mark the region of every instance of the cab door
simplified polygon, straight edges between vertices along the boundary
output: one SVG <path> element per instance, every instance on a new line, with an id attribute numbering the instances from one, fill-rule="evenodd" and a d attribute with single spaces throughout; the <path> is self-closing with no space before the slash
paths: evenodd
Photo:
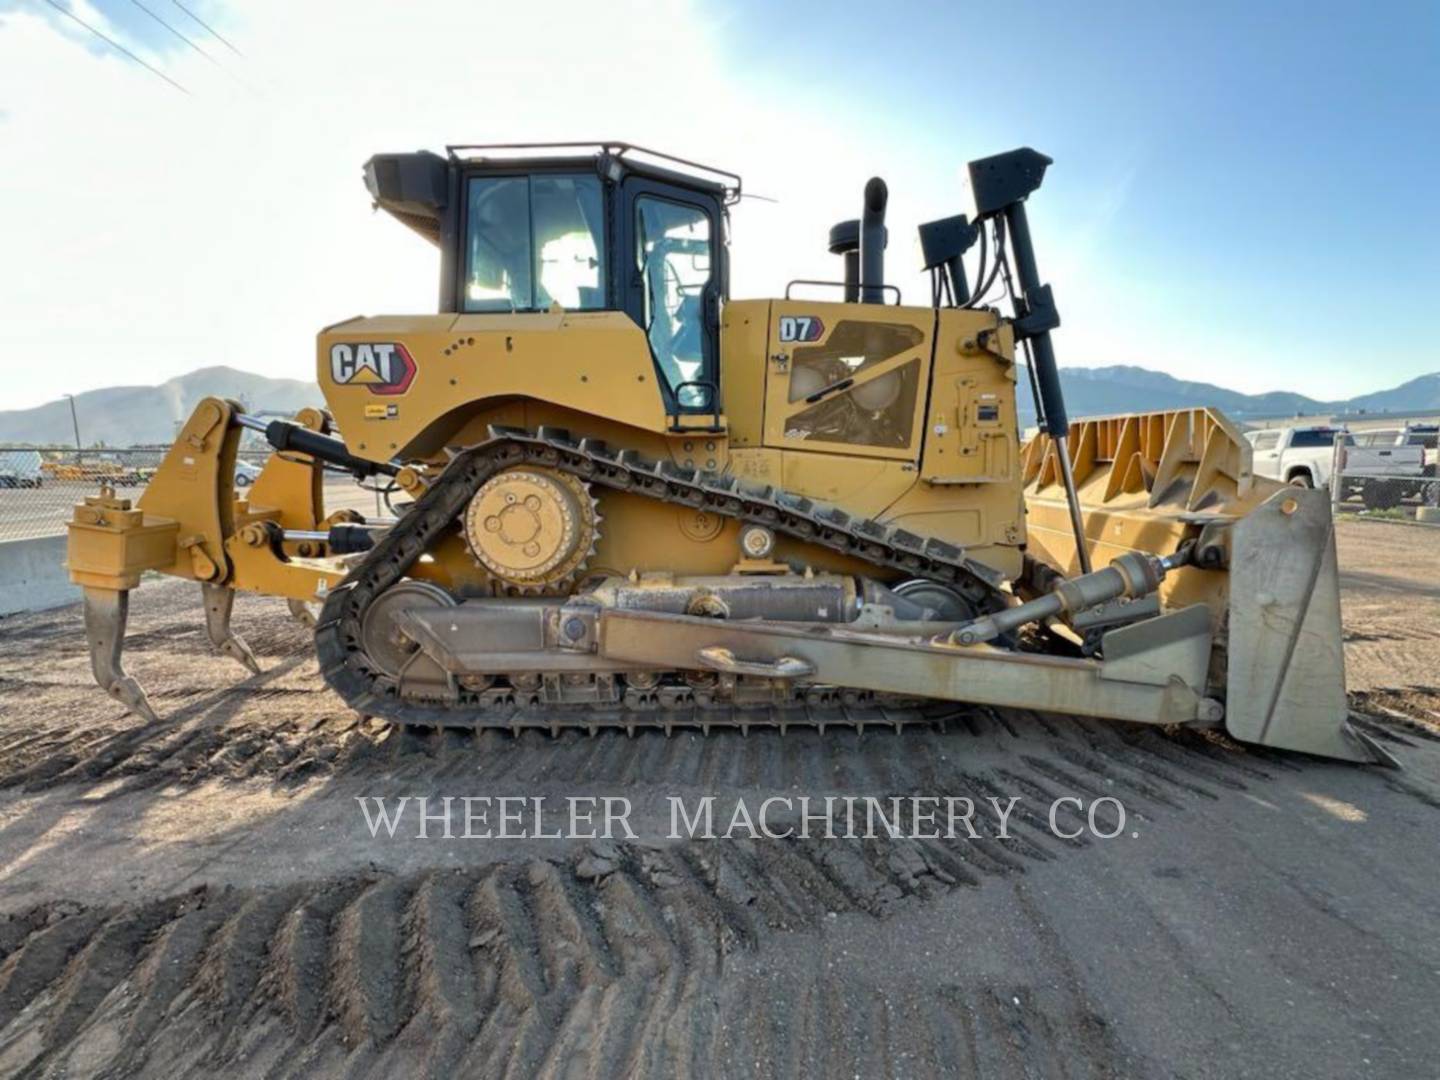
<path id="1" fill-rule="evenodd" d="M 915 461 L 919 456 L 923 434 L 923 417 L 933 353 L 935 318 L 934 310 L 881 305 L 841 304 L 779 299 L 771 304 L 766 382 L 765 445 L 775 448 Z"/>
<path id="2" fill-rule="evenodd" d="M 642 177 L 625 179 L 621 230 L 625 308 L 645 332 L 661 383 L 668 414 L 718 412 L 719 312 L 725 289 L 724 246 L 721 242 L 722 208 L 713 196 Z"/>

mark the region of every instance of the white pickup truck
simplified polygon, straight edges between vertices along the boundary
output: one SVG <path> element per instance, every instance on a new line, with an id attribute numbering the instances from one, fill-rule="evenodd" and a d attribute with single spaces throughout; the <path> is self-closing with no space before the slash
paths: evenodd
<path id="1" fill-rule="evenodd" d="M 1373 429 L 1353 432 L 1344 443 L 1345 451 L 1342 457 L 1342 471 L 1347 473 L 1385 470 L 1392 473 L 1421 475 L 1433 479 L 1437 473 L 1437 437 L 1440 431 L 1435 425 L 1414 425 L 1403 428 Z"/>
<path id="2" fill-rule="evenodd" d="M 1347 435 L 1342 428 L 1310 426 L 1253 430 L 1245 433 L 1252 446 L 1252 467 L 1256 474 L 1304 487 L 1325 487 L 1330 483 L 1336 437 Z"/>
<path id="3" fill-rule="evenodd" d="M 1397 429 L 1370 429 L 1347 434 L 1336 454 L 1340 476 L 1338 495 L 1341 500 L 1360 498 L 1369 510 L 1387 510 L 1398 506 L 1402 501 L 1427 494 L 1427 481 L 1434 479 L 1436 470 L 1435 428 L 1417 427 Z"/>

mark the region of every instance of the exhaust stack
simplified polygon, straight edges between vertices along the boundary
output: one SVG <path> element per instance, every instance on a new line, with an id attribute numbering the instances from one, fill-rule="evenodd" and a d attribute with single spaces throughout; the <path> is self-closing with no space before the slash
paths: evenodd
<path id="1" fill-rule="evenodd" d="M 859 280 L 861 223 L 859 219 L 850 219 L 836 224 L 830 229 L 828 250 L 833 254 L 842 256 L 844 265 L 843 298 L 845 303 L 854 303 L 859 301 Z"/>
<path id="2" fill-rule="evenodd" d="M 859 261 L 860 265 L 860 300 L 865 303 L 882 303 L 884 292 L 884 252 L 888 236 L 884 222 L 889 190 L 884 180 L 874 176 L 866 183 L 863 215 L 861 220 Z"/>

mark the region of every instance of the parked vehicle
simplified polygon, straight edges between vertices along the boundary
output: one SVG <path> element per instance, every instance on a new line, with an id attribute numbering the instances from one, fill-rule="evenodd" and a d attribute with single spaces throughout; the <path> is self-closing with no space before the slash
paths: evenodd
<path id="1" fill-rule="evenodd" d="M 1403 429 L 1377 429 L 1346 434 L 1339 457 L 1341 471 L 1348 477 L 1370 476 L 1375 475 L 1424 477 L 1426 465 L 1426 451 L 1422 444 L 1409 444 L 1407 431 Z"/>
<path id="2" fill-rule="evenodd" d="M 42 460 L 38 451 L 18 449 L 12 450 L 0 451 L 0 488 L 39 488 L 42 483 Z"/>
<path id="3" fill-rule="evenodd" d="M 244 488 L 250 486 L 260 475 L 261 469 L 252 463 L 241 460 L 237 460 L 235 464 L 235 477 L 234 482 L 237 487 Z"/>
<path id="4" fill-rule="evenodd" d="M 1347 434 L 1336 454 L 1337 466 L 1341 474 L 1339 493 L 1341 501 L 1359 497 L 1369 510 L 1392 509 L 1404 500 L 1421 496 L 1426 476 L 1426 451 L 1422 443 L 1410 444 L 1409 429 L 1370 429 Z"/>
<path id="5" fill-rule="evenodd" d="M 1437 450 L 1437 443 L 1440 439 L 1440 425 L 1410 425 L 1402 428 L 1376 429 L 1353 433 L 1355 447 L 1383 450 L 1393 450 L 1400 447 L 1417 448 L 1421 451 L 1420 461 L 1422 474 L 1428 478 L 1435 478 L 1440 454 Z M 1409 455 L 1404 455 L 1405 469 L 1409 468 Z"/>
<path id="6" fill-rule="evenodd" d="M 134 487 L 146 485 L 157 470 L 153 467 L 140 467 L 123 468 L 112 476 L 105 479 L 116 487 Z"/>
<path id="7" fill-rule="evenodd" d="M 1298 426 L 1249 431 L 1245 434 L 1252 446 L 1252 467 L 1256 474 L 1303 487 L 1325 487 L 1329 485 L 1336 437 L 1346 435 L 1344 429 L 1325 426 Z"/>
<path id="8" fill-rule="evenodd" d="M 115 460 L 103 459 L 94 459 L 74 462 L 58 461 L 46 461 L 41 466 L 43 473 L 56 482 L 81 482 L 88 483 L 94 481 L 116 485 L 127 472 Z"/>
<path id="9" fill-rule="evenodd" d="M 1428 478 L 1440 478 L 1440 425 L 1412 425 L 1405 430 L 1406 443 L 1411 446 L 1420 446 L 1424 451 L 1424 475 Z"/>

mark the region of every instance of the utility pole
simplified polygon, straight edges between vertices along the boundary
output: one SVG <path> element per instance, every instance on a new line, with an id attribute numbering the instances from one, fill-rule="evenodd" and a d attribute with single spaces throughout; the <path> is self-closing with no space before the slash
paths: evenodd
<path id="1" fill-rule="evenodd" d="M 75 444 L 77 452 L 77 463 L 83 460 L 83 451 L 77 417 L 75 399 L 74 394 L 63 394 L 69 401 Z"/>

